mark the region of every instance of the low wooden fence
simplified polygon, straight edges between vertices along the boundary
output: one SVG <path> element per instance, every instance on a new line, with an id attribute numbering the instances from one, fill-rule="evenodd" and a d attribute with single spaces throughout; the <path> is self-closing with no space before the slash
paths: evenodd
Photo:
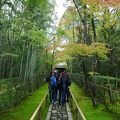
<path id="1" fill-rule="evenodd" d="M 18 104 L 28 96 L 32 93 L 30 92 L 32 92 L 37 89 L 43 84 L 42 80 L 39 79 L 39 80 L 34 77 L 27 77 L 25 78 L 21 77 L 18 77 L 14 78 L 10 78 L 4 79 L 0 79 L 0 115 L 4 112 L 5 112 L 11 108 Z"/>
<path id="2" fill-rule="evenodd" d="M 79 106 L 75 99 L 73 94 L 72 93 L 70 89 L 70 94 L 69 103 L 72 114 L 73 120 L 86 120 L 86 119 Z"/>
<path id="3" fill-rule="evenodd" d="M 90 91 L 90 95 L 93 101 L 93 98 L 95 102 L 96 100 L 96 103 L 101 103 L 105 106 L 106 110 L 109 110 L 115 113 L 120 114 L 120 92 L 119 90 L 115 90 L 109 87 L 103 86 L 97 84 L 91 83 L 93 82 L 88 82 L 89 84 L 89 88 L 91 88 Z"/>
<path id="4" fill-rule="evenodd" d="M 47 113 L 50 103 L 49 101 L 48 92 L 47 92 L 42 100 L 38 106 L 35 111 L 32 115 L 30 119 L 31 120 L 45 120 Z"/>
<path id="5" fill-rule="evenodd" d="M 93 77 L 88 77 L 87 80 L 87 86 L 88 86 L 86 90 L 85 83 L 85 79 L 83 74 L 71 74 L 71 78 L 76 84 L 85 89 L 88 94 L 90 95 L 93 105 L 95 106 L 99 104 L 103 104 L 106 110 L 119 114 L 120 114 L 120 78 L 115 78 L 107 76 L 104 76 L 96 75 Z"/>

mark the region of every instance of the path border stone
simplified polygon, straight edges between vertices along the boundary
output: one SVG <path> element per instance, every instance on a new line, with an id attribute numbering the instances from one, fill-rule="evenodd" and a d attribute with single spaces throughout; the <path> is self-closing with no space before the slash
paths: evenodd
<path id="1" fill-rule="evenodd" d="M 66 107 L 68 116 L 68 120 L 73 120 L 70 108 L 68 103 L 66 103 Z"/>
<path id="2" fill-rule="evenodd" d="M 48 111 L 47 115 L 46 120 L 50 120 L 52 109 L 53 105 L 51 104 Z"/>

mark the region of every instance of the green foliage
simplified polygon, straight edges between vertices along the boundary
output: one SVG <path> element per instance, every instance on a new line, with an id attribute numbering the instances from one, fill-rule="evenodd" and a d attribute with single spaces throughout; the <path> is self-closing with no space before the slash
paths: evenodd
<path id="1" fill-rule="evenodd" d="M 2 26 L 0 30 L 0 55 L 1 59 L 0 64 L 1 64 L 0 73 L 0 78 L 2 78 L 2 76 L 7 77 L 11 76 L 9 77 L 27 76 L 36 74 L 36 70 L 37 70 L 41 67 L 45 68 L 45 64 L 43 59 L 46 59 L 46 56 L 42 55 L 46 52 L 43 51 L 47 48 L 44 48 L 49 44 L 49 40 L 47 36 L 47 30 L 50 25 L 51 20 L 50 15 L 52 11 L 51 6 L 52 8 L 52 4 L 50 4 L 48 0 L 40 0 L 42 1 L 36 0 L 29 0 L 25 1 L 16 1 L 10 2 L 12 1 L 8 2 L 15 7 L 16 11 L 13 16 L 13 13 L 12 15 L 13 9 L 8 9 L 5 7 L 3 8 L 8 10 L 7 11 L 7 12 L 2 9 L 0 11 L 0 25 Z M 37 63 L 38 59 L 39 60 L 44 63 L 42 64 L 40 65 L 42 66 L 37 65 Z M 5 5 L 8 4 L 6 0 Z M 19 5 L 18 9 L 16 8 Z M 14 5 L 15 3 L 16 7 L 14 6 Z M 5 66 L 5 71 L 4 69 Z"/>
<path id="2" fill-rule="evenodd" d="M 1 57 L 11 56 L 12 57 L 18 57 L 18 55 L 10 53 L 2 53 L 4 54 L 0 54 Z"/>
<path id="3" fill-rule="evenodd" d="M 120 81 L 120 78 L 112 77 L 108 76 L 104 76 L 97 75 L 93 76 L 97 79 L 98 79 L 102 81 L 108 81 L 106 80 L 115 81 Z"/>
<path id="4" fill-rule="evenodd" d="M 86 58 L 89 62 L 93 65 L 88 65 L 87 64 L 86 69 L 97 72 L 96 70 L 98 70 L 100 74 L 115 76 L 120 76 L 119 67 L 120 69 L 120 63 L 119 65 L 120 59 L 119 53 L 120 51 L 120 42 L 119 37 L 120 39 L 119 28 L 120 24 L 119 19 L 120 10 L 119 9 L 119 2 L 113 1 L 112 0 L 108 1 L 85 0 L 81 1 L 73 0 L 75 7 L 71 6 L 66 10 L 62 18 L 61 19 L 59 26 L 62 31 L 61 37 L 58 38 L 65 39 L 67 44 L 71 47 L 66 47 L 66 48 L 63 53 L 59 53 L 61 54 L 56 56 L 58 57 L 62 55 L 63 57 L 59 59 L 68 60 L 72 61 L 70 63 L 78 62 L 75 64 L 79 64 L 82 59 L 83 62 Z M 80 47 L 76 45 L 72 45 L 71 41 L 82 44 L 84 43 L 93 47 L 89 48 L 85 46 L 87 45 L 84 45 Z M 107 44 L 107 48 L 102 47 L 106 46 Z M 103 43 L 103 45 L 102 44 L 100 45 L 99 43 Z M 112 72 L 113 68 L 115 70 Z M 101 62 L 100 59 L 102 59 L 102 60 Z M 103 59 L 107 59 L 105 60 L 104 61 Z M 105 68 L 103 67 L 106 66 Z"/>
<path id="5" fill-rule="evenodd" d="M 51 23 L 51 16 L 54 5 L 47 0 L 6 0 L 0 2 L 0 80 L 1 82 L 3 78 L 6 82 L 4 83 L 0 82 L 0 92 L 1 90 L 0 99 L 0 112 L 6 111 L 6 109 L 9 109 L 15 105 L 19 103 L 31 92 L 37 89 L 40 85 L 42 81 L 41 81 L 47 72 L 48 74 L 49 70 L 50 72 L 51 66 L 45 62 L 49 60 L 49 56 L 46 52 L 46 46 L 48 46 L 50 42 L 49 38 L 47 33 Z M 10 79 L 6 81 L 5 78 Z"/>
<path id="6" fill-rule="evenodd" d="M 78 104 L 81 109 L 87 120 L 92 120 L 90 119 L 95 120 L 102 120 L 100 119 L 105 120 L 115 120 L 119 119 L 119 115 L 113 114 L 112 112 L 112 114 L 107 111 L 104 110 L 104 106 L 102 105 L 98 105 L 97 107 L 93 107 L 90 97 L 88 97 L 85 93 L 79 86 L 74 83 L 72 83 L 71 90 Z"/>
<path id="7" fill-rule="evenodd" d="M 109 48 L 108 50 L 105 46 L 105 44 L 101 43 L 92 43 L 92 44 L 88 46 L 89 45 L 82 44 L 70 43 L 64 46 L 64 50 L 57 55 L 58 58 L 58 55 L 60 59 L 62 57 L 64 59 L 69 59 L 71 57 L 75 57 L 73 56 L 79 55 L 85 57 L 89 57 L 96 56 L 100 58 L 101 59 L 106 59 L 107 57 L 108 52 L 109 54 Z"/>
<path id="8" fill-rule="evenodd" d="M 42 99 L 46 93 L 47 91 L 47 84 L 45 84 L 41 86 L 41 88 L 31 94 L 31 96 L 29 96 L 23 101 L 18 105 L 17 106 L 13 108 L 9 111 L 5 113 L 0 116 L 1 120 L 14 120 L 12 119 L 19 120 L 25 120 L 30 119 L 31 116 L 39 104 L 42 100 Z M 44 113 L 46 116 L 46 110 L 43 114 L 44 117 Z"/>
<path id="9" fill-rule="evenodd" d="M 44 47 L 46 42 L 48 39 L 46 36 L 44 31 L 42 29 L 41 31 L 36 29 L 37 30 L 32 29 L 31 31 L 30 29 L 28 35 L 31 41 L 31 43 L 30 44 L 34 46 L 39 45 L 39 46 L 43 46 Z"/>
<path id="10" fill-rule="evenodd" d="M 95 72 L 90 72 L 87 74 L 91 76 L 98 75 L 99 75 L 99 73 Z"/>

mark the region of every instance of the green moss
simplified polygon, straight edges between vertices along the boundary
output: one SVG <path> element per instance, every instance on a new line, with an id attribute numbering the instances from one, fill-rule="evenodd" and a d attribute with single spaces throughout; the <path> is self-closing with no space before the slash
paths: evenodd
<path id="1" fill-rule="evenodd" d="M 101 80 L 99 81 L 104 80 L 117 81 L 115 80 L 120 81 L 120 78 L 113 77 L 109 76 L 106 76 L 96 75 L 94 76 L 97 80 Z"/>
<path id="2" fill-rule="evenodd" d="M 72 83 L 71 90 L 73 94 L 74 95 L 77 102 L 81 109 L 87 120 L 120 120 L 120 116 L 106 111 L 105 110 L 104 106 L 100 105 L 96 106 L 98 107 L 93 107 L 90 97 L 86 96 L 83 90 L 78 86 L 74 83 Z"/>
<path id="3" fill-rule="evenodd" d="M 0 116 L 0 120 L 29 120 L 29 118 L 30 118 L 32 114 L 35 110 L 39 104 L 40 102 L 43 98 L 48 89 L 47 86 L 47 84 L 42 85 L 44 86 L 40 86 L 42 87 L 31 94 L 33 95 L 29 96 L 18 105 L 6 113 Z"/>

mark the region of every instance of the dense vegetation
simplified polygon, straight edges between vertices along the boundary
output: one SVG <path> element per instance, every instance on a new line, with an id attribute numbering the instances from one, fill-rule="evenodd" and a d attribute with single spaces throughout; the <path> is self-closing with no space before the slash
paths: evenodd
<path id="1" fill-rule="evenodd" d="M 73 60 L 75 64 L 71 67 L 77 68 L 72 71 L 79 72 L 80 70 L 80 61 L 82 61 L 84 65 L 85 61 L 89 60 L 90 64 L 85 65 L 87 70 L 88 72 L 92 71 L 97 72 L 103 75 L 107 75 L 111 76 L 118 77 L 120 76 L 119 69 L 119 46 L 120 42 L 119 40 L 120 36 L 119 34 L 120 30 L 119 25 L 119 3 L 116 5 L 112 5 L 111 2 L 105 2 L 90 0 L 83 1 L 77 0 L 73 0 L 74 5 L 68 8 L 61 20 L 60 25 L 59 31 L 62 33 L 61 38 L 62 38 L 66 39 L 69 44 L 69 42 L 73 42 L 75 43 L 73 44 L 71 49 L 74 50 L 72 53 L 66 53 L 71 57 L 76 60 Z M 78 49 L 74 44 L 76 43 L 83 44 L 83 48 L 81 45 Z M 105 45 L 108 50 L 101 48 L 101 43 Z M 85 46 L 86 44 L 90 46 L 92 45 L 90 44 L 96 44 L 90 48 L 89 48 Z M 94 49 L 93 53 L 91 56 L 91 49 Z M 79 54 L 75 51 L 80 51 Z M 67 59 L 69 63 L 69 56 Z M 72 52 L 69 49 L 68 52 Z"/>
<path id="2" fill-rule="evenodd" d="M 106 110 L 103 105 L 99 104 L 97 107 L 93 107 L 92 104 L 90 97 L 86 96 L 86 95 L 83 89 L 82 89 L 77 85 L 73 83 L 71 87 L 71 91 L 72 91 L 78 104 L 85 116 L 87 120 L 119 120 L 120 116 L 113 113 L 111 115 L 111 112 L 106 111 Z M 75 114 L 77 113 L 73 112 L 71 112 Z M 72 110 L 75 111 L 75 108 Z"/>
<path id="3" fill-rule="evenodd" d="M 47 91 L 47 84 L 42 85 L 38 90 L 37 90 L 30 95 L 32 96 L 25 97 L 27 98 L 18 105 L 11 109 L 9 110 L 11 111 L 7 112 L 0 117 L 1 120 L 26 120 L 30 119 L 30 118 L 38 106 L 42 100 Z M 42 117 L 44 117 L 44 119 L 46 118 L 46 114 L 48 109 L 48 106 L 46 105 L 44 106 L 42 106 L 42 107 L 44 111 L 43 110 L 42 114 L 43 112 Z M 46 107 L 45 109 L 43 108 Z"/>
<path id="4" fill-rule="evenodd" d="M 119 7 L 120 3 L 115 1 L 87 0 L 73 0 L 72 5 L 73 6 L 68 7 L 60 22 L 58 30 L 61 34 L 59 35 L 58 40 L 66 40 L 66 44 L 58 46 L 65 49 L 64 50 L 57 53 L 56 56 L 56 61 L 66 61 L 68 69 L 72 74 L 71 75 L 72 80 L 76 82 L 79 86 L 81 86 L 86 89 L 86 91 L 89 95 L 91 98 L 93 105 L 96 106 L 101 103 L 102 104 L 103 104 L 106 109 L 107 110 L 112 111 L 119 114 L 120 104 L 119 105 L 120 99 L 120 94 L 119 90 L 120 86 L 120 69 L 119 71 L 120 66 L 119 55 L 120 47 L 119 49 L 120 41 L 120 27 L 119 18 L 120 12 Z"/>
<path id="5" fill-rule="evenodd" d="M 47 46 L 48 46 L 50 41 L 48 38 L 48 30 L 52 21 L 50 16 L 51 16 L 53 5 L 47 0 L 4 0 L 0 1 L 0 112 L 5 111 L 9 108 L 17 104 L 33 91 L 38 88 L 41 84 L 46 73 L 51 69 L 50 65 L 47 64 L 48 56 L 49 56 L 46 50 Z"/>
<path id="6" fill-rule="evenodd" d="M 24 77 L 37 75 L 43 72 L 45 72 L 46 67 L 43 66 L 45 62 L 44 60 L 46 59 L 45 48 L 48 44 L 46 43 L 49 41 L 47 37 L 47 30 L 50 25 L 50 11 L 52 6 L 48 2 L 47 0 L 41 0 L 43 1 L 35 0 L 36 1 L 28 0 L 27 1 L 21 0 L 16 0 L 12 1 L 8 0 L 4 0 L 6 1 L 1 1 L 0 6 L 0 27 L 1 25 L 0 34 L 0 79 L 4 78 L 19 77 L 24 76 Z"/>
<path id="7" fill-rule="evenodd" d="M 61 19 L 58 28 L 53 25 L 52 17 L 54 8 L 54 0 L 1 0 L 0 3 L 0 113 L 1 113 L 14 106 L 18 104 L 35 90 L 42 84 L 43 77 L 48 73 L 55 64 L 61 62 L 66 62 L 68 71 L 70 71 L 72 80 L 73 80 L 80 86 L 84 88 L 91 98 L 93 105 L 96 106 L 101 103 L 105 106 L 106 110 L 111 110 L 119 115 L 120 103 L 120 91 L 119 93 L 120 85 L 120 45 L 120 23 L 119 19 L 120 13 L 120 4 L 119 0 L 66 0 L 71 2 L 71 6 L 69 6 Z"/>

